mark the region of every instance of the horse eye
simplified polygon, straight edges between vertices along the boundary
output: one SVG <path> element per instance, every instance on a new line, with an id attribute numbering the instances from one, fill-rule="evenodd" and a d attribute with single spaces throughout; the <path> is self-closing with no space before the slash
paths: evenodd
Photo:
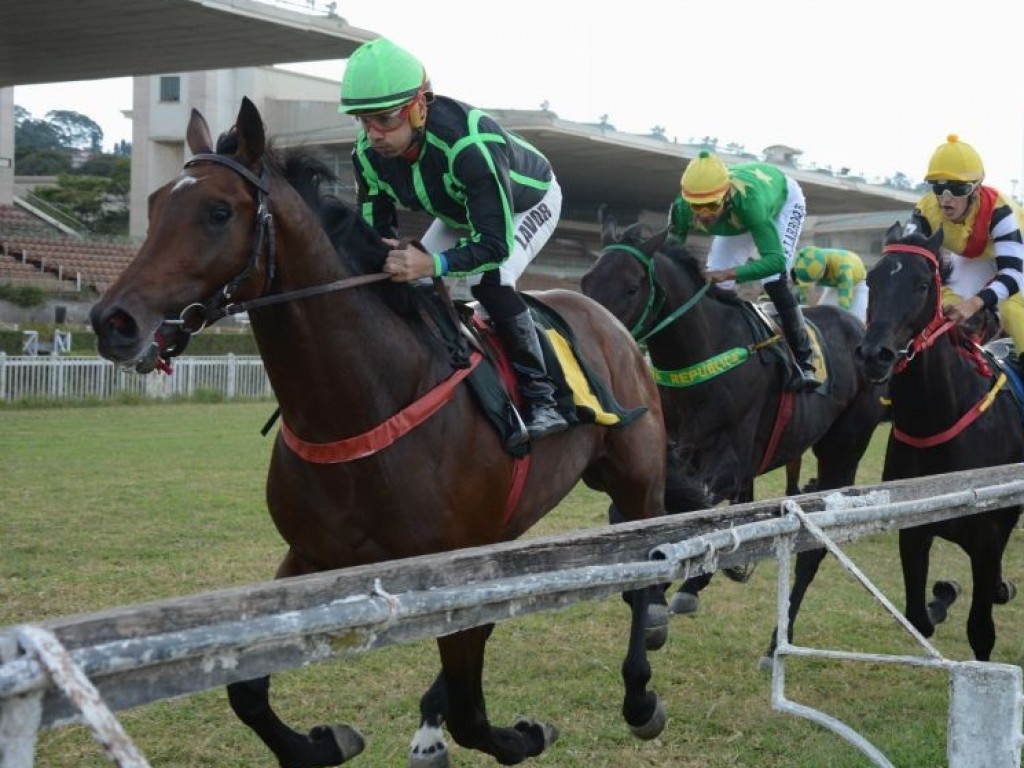
<path id="1" fill-rule="evenodd" d="M 229 221 L 232 215 L 232 212 L 230 206 L 223 204 L 217 204 L 209 211 L 209 221 L 213 224 L 222 225 Z"/>

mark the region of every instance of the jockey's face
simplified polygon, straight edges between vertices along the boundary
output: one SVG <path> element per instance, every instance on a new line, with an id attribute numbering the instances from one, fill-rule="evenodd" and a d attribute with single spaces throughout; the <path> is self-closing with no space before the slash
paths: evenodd
<path id="1" fill-rule="evenodd" d="M 416 102 L 414 100 L 398 108 L 384 112 L 357 116 L 358 121 L 365 132 L 372 148 L 384 157 L 392 158 L 399 156 L 409 148 L 415 137 L 416 132 L 409 117 L 410 110 Z"/>
<path id="2" fill-rule="evenodd" d="M 703 228 L 711 227 L 721 216 L 725 208 L 727 197 L 724 197 L 717 202 L 704 204 L 691 203 L 690 207 L 694 216 Z"/>
<path id="3" fill-rule="evenodd" d="M 968 182 L 934 182 L 931 189 L 935 195 L 944 219 L 951 222 L 962 222 L 966 216 L 972 195 L 977 186 Z"/>

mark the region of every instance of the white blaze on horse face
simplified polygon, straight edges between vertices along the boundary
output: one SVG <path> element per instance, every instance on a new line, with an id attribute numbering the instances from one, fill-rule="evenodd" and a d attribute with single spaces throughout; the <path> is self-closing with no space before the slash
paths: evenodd
<path id="1" fill-rule="evenodd" d="M 895 262 L 890 272 L 890 275 L 894 275 L 901 271 L 903 267 L 903 263 L 899 261 L 895 261 Z"/>
<path id="2" fill-rule="evenodd" d="M 182 189 L 199 182 L 200 178 L 188 175 L 186 175 L 181 177 L 171 190 L 172 194 L 177 192 Z"/>

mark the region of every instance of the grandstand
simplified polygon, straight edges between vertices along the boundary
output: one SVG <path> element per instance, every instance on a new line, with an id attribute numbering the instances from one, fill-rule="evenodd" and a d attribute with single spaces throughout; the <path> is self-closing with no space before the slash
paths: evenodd
<path id="1" fill-rule="evenodd" d="M 59 229 L 17 207 L 0 205 L 0 283 L 17 287 L 34 286 L 53 294 L 63 295 L 72 294 L 98 294 L 105 290 L 116 278 L 133 257 L 137 249 L 134 245 L 67 236 Z"/>

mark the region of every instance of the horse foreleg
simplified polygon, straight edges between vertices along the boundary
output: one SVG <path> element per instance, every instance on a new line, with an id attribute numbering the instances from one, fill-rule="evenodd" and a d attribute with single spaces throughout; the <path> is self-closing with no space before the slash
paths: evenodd
<path id="1" fill-rule="evenodd" d="M 557 737 L 557 731 L 551 726 L 520 717 L 511 728 L 499 728 L 491 726 L 487 717 L 482 682 L 485 647 L 494 625 L 490 624 L 437 638 L 441 658 L 448 705 L 448 729 L 452 737 L 459 745 L 492 755 L 501 765 L 515 765 L 530 757 L 541 754 Z"/>
<path id="2" fill-rule="evenodd" d="M 269 704 L 270 677 L 260 678 L 229 684 L 227 690 L 230 705 L 240 720 L 253 730 L 277 758 L 281 768 L 321 768 L 340 765 L 362 752 L 366 744 L 359 732 L 347 725 L 313 727 L 308 735 L 303 735 L 291 729 L 280 720 Z"/>
<path id="3" fill-rule="evenodd" d="M 1001 563 L 1002 551 L 995 549 L 1005 543 L 989 539 L 968 552 L 971 564 L 973 586 L 972 591 L 972 601 L 967 621 L 967 635 L 969 643 L 978 661 L 989 661 L 996 639 L 996 632 L 993 614 L 994 597 L 1001 580 Z"/>
<path id="4" fill-rule="evenodd" d="M 908 620 L 925 638 L 933 636 L 935 626 L 932 615 L 926 604 L 926 594 L 930 552 L 933 536 L 916 527 L 899 530 L 899 551 L 905 591 L 905 615 Z M 945 618 L 944 611 L 940 620 Z M 940 618 L 937 612 L 935 618 Z"/>
<path id="5" fill-rule="evenodd" d="M 631 624 L 627 654 L 621 667 L 625 691 L 623 706 L 623 716 L 634 736 L 647 740 L 657 737 L 663 730 L 667 721 L 665 710 L 656 693 L 646 689 L 652 675 L 647 655 L 645 622 L 648 609 L 649 591 L 644 588 L 623 593 L 623 597 L 631 609 Z"/>
<path id="6" fill-rule="evenodd" d="M 812 549 L 797 553 L 794 582 L 789 597 L 788 622 L 787 638 L 791 643 L 793 638 L 795 621 L 803 600 L 810 585 L 813 581 L 826 554 L 826 549 Z M 760 661 L 760 667 L 765 668 L 769 667 L 778 645 L 778 626 L 773 631 L 768 648 L 765 655 Z"/>
<path id="7" fill-rule="evenodd" d="M 420 701 L 420 724 L 410 746 L 409 768 L 447 768 L 450 764 L 448 750 L 442 727 L 448 713 L 448 690 L 444 674 L 442 671 Z"/>

